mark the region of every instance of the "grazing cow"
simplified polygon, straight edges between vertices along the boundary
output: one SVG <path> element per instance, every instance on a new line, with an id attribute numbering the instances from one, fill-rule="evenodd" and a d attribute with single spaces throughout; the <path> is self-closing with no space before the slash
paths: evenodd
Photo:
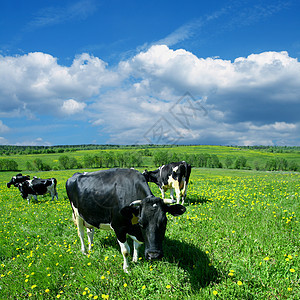
<path id="1" fill-rule="evenodd" d="M 144 170 L 143 174 L 145 177 L 147 182 L 154 182 L 160 189 L 162 194 L 162 198 L 164 199 L 166 190 L 170 189 L 171 200 L 173 197 L 174 189 L 175 189 L 177 201 L 177 204 L 179 204 L 181 198 L 183 206 L 186 197 L 188 184 L 189 179 L 191 171 L 191 166 L 184 161 L 172 163 L 159 167 L 157 170 L 151 171 Z"/>
<path id="2" fill-rule="evenodd" d="M 18 175 L 12 177 L 10 181 L 7 183 L 7 187 L 10 188 L 11 185 L 15 185 L 13 186 L 18 187 L 19 183 L 23 183 L 25 181 L 30 179 L 30 176 L 28 175 L 24 176 L 21 173 L 17 174 Z"/>
<path id="3" fill-rule="evenodd" d="M 18 186 L 21 193 L 21 196 L 25 199 L 27 198 L 29 204 L 32 197 L 37 201 L 37 195 L 44 195 L 48 193 L 50 193 L 50 194 L 52 198 L 52 201 L 56 195 L 56 199 L 58 199 L 58 195 L 56 189 L 57 182 L 56 178 L 46 179 L 35 178 L 31 180 L 27 180 L 22 183 L 18 183 L 20 184 Z"/>
<path id="4" fill-rule="evenodd" d="M 76 173 L 66 181 L 66 189 L 73 212 L 73 219 L 77 227 L 81 243 L 81 250 L 85 255 L 86 249 L 84 242 L 84 227 L 87 228 L 88 241 L 90 251 L 93 242 L 94 228 L 107 229 L 112 229 L 115 233 L 124 259 L 123 270 L 127 273 L 129 268 L 128 261 L 128 256 L 130 253 L 130 248 L 127 242 L 127 234 L 133 239 L 134 252 L 133 253 L 133 261 L 137 263 L 138 257 L 138 248 L 143 242 L 145 245 L 145 258 L 149 260 L 163 258 L 163 252 L 162 245 L 165 234 L 167 222 L 166 212 L 170 213 L 174 216 L 179 216 L 185 212 L 185 207 L 180 205 L 170 205 L 167 203 L 174 203 L 169 199 L 164 201 L 160 198 L 155 197 L 152 193 L 143 175 L 135 169 L 120 169 L 116 168 L 114 169 L 104 170 L 87 173 Z"/>

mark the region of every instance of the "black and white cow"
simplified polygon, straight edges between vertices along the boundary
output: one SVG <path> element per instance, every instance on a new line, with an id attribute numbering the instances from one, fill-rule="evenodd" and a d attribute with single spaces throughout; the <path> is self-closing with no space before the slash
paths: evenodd
<path id="1" fill-rule="evenodd" d="M 55 196 L 57 200 L 58 198 L 57 190 L 56 189 L 57 181 L 55 178 L 45 179 L 35 178 L 31 180 L 27 180 L 22 183 L 18 184 L 19 189 L 23 198 L 28 200 L 28 204 L 29 204 L 32 197 L 37 201 L 37 195 L 44 195 L 48 193 L 50 193 L 52 200 L 53 200 Z"/>
<path id="2" fill-rule="evenodd" d="M 12 185 L 16 187 L 18 187 L 20 183 L 24 183 L 23 182 L 30 179 L 30 176 L 28 175 L 24 176 L 21 173 L 17 174 L 18 175 L 12 177 L 10 181 L 7 183 L 7 187 L 10 188 L 11 184 Z"/>
<path id="3" fill-rule="evenodd" d="M 130 253 L 130 248 L 127 242 L 127 236 L 132 237 L 134 246 L 133 259 L 135 263 L 138 259 L 138 248 L 143 242 L 145 245 L 145 259 L 158 259 L 164 256 L 162 246 L 167 223 L 166 211 L 174 216 L 178 216 L 184 213 L 186 209 L 181 205 L 170 205 L 167 203 L 174 203 L 169 199 L 164 201 L 160 198 L 155 197 L 152 193 L 143 175 L 135 169 L 111 169 L 87 173 L 76 173 L 66 181 L 66 188 L 67 192 L 73 212 L 73 219 L 77 227 L 81 243 L 81 251 L 86 254 L 86 248 L 84 242 L 84 227 L 87 228 L 89 251 L 93 242 L 94 228 L 107 229 L 112 229 L 115 233 L 124 259 L 123 268 L 125 272 L 128 272 L 128 256 Z"/>
<path id="4" fill-rule="evenodd" d="M 188 184 L 191 171 L 191 165 L 186 163 L 184 160 L 179 162 L 175 162 L 168 164 L 164 165 L 153 171 L 148 171 L 146 170 L 142 173 L 145 177 L 147 182 L 154 182 L 160 189 L 162 194 L 162 198 L 165 199 L 165 193 L 169 188 L 170 190 L 171 199 L 173 199 L 174 188 L 176 193 L 177 205 L 182 199 L 182 205 L 183 205 L 186 197 Z"/>

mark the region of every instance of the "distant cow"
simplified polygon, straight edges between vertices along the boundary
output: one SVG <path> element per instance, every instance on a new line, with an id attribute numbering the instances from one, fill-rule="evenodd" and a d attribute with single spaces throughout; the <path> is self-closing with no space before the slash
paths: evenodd
<path id="1" fill-rule="evenodd" d="M 167 203 L 174 203 L 170 199 L 164 201 L 160 198 L 155 197 L 152 193 L 143 175 L 139 172 L 133 169 L 111 169 L 87 173 L 76 173 L 66 181 L 66 189 L 73 212 L 73 219 L 77 227 L 81 243 L 81 251 L 86 254 L 86 248 L 84 242 L 84 227 L 87 227 L 87 232 L 90 250 L 93 242 L 94 228 L 109 229 L 113 229 L 115 233 L 120 246 L 124 261 L 123 266 L 124 271 L 128 273 L 128 256 L 130 253 L 130 248 L 127 242 L 127 234 L 133 239 L 134 252 L 133 253 L 133 261 L 137 263 L 138 257 L 138 249 L 141 244 L 145 242 L 145 258 L 149 260 L 163 258 L 163 252 L 162 245 L 165 234 L 167 222 L 166 212 L 170 213 L 174 216 L 178 216 L 184 213 L 186 209 L 181 205 L 170 205 Z"/>
<path id="2" fill-rule="evenodd" d="M 146 170 L 142 173 L 145 177 L 147 182 L 154 182 L 160 189 L 162 194 L 162 198 L 164 199 L 166 190 L 170 189 L 170 193 L 172 200 L 173 198 L 174 188 L 175 190 L 177 200 L 177 204 L 179 204 L 181 198 L 183 205 L 185 200 L 187 192 L 188 183 L 191 171 L 191 166 L 184 161 L 179 161 L 181 162 L 176 162 L 164 165 L 153 171 L 148 171 Z"/>
<path id="3" fill-rule="evenodd" d="M 30 179 L 30 176 L 28 175 L 24 176 L 21 173 L 17 174 L 18 175 L 12 177 L 10 181 L 7 183 L 7 187 L 10 188 L 11 185 L 15 185 L 13 186 L 18 187 L 19 183 L 23 183 L 25 181 Z"/>
<path id="4" fill-rule="evenodd" d="M 45 179 L 35 178 L 31 180 L 27 180 L 22 183 L 18 184 L 19 189 L 23 198 L 28 200 L 28 204 L 29 204 L 32 197 L 37 201 L 37 195 L 44 195 L 48 193 L 50 193 L 50 194 L 52 198 L 52 201 L 56 195 L 56 199 L 58 199 L 57 189 L 56 191 L 57 180 L 55 178 Z"/>

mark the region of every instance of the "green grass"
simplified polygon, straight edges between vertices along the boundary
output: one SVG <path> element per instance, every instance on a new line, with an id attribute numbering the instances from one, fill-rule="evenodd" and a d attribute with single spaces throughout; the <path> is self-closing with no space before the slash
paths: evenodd
<path id="1" fill-rule="evenodd" d="M 229 156 L 235 158 L 243 155 L 247 160 L 247 165 L 251 166 L 254 170 L 254 162 L 263 167 L 268 159 L 283 158 L 289 161 L 294 161 L 300 166 L 300 157 L 299 152 L 283 153 L 275 153 L 265 152 L 261 150 L 246 149 L 242 149 L 234 147 L 220 146 L 177 146 L 179 147 L 161 148 L 148 149 L 153 153 L 160 150 L 167 151 L 171 153 L 177 153 L 180 158 L 184 154 L 197 154 L 202 153 L 211 155 L 216 154 L 224 165 L 225 158 Z M 16 161 L 20 170 L 26 170 L 26 163 L 27 161 L 33 164 L 33 161 L 38 158 L 42 160 L 46 164 L 50 165 L 52 168 L 59 167 L 59 156 L 66 155 L 74 157 L 80 162 L 83 163 L 83 159 L 84 155 L 94 155 L 103 151 L 111 151 L 116 153 L 118 152 L 135 151 L 131 149 L 120 149 L 116 150 L 83 150 L 72 152 L 49 154 L 25 155 L 20 155 L 0 156 L 1 159 L 11 159 Z M 153 167 L 152 157 L 143 157 L 145 167 Z"/>
<path id="2" fill-rule="evenodd" d="M 297 299 L 299 291 L 299 207 L 300 173 L 261 172 L 214 169 L 193 169 L 188 192 L 189 205 L 185 214 L 179 217 L 168 216 L 168 224 L 164 245 L 165 257 L 159 262 L 148 262 L 144 260 L 142 250 L 140 254 L 141 258 L 137 264 L 131 263 L 129 275 L 124 273 L 122 267 L 123 260 L 114 232 L 97 230 L 95 235 L 93 252 L 88 256 L 81 255 L 79 239 L 71 217 L 71 208 L 65 192 L 65 182 L 75 171 L 42 172 L 33 174 L 44 178 L 55 176 L 58 180 L 58 188 L 59 200 L 51 202 L 50 197 L 39 197 L 39 203 L 32 202 L 29 206 L 20 196 L 18 190 L 12 187 L 8 189 L 5 184 L 16 173 L 0 172 L 0 299 L 126 299 L 240 299 Z M 151 188 L 155 194 L 159 196 L 159 191 L 155 185 L 151 184 Z"/>

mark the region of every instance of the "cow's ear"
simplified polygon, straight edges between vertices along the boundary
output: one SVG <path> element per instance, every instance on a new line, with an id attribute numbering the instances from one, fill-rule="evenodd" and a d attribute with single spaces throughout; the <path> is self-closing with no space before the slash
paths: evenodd
<path id="1" fill-rule="evenodd" d="M 174 216 L 179 216 L 183 214 L 186 210 L 186 209 L 183 205 L 177 204 L 173 205 L 168 205 L 164 206 L 167 208 L 165 208 L 166 212 L 167 212 L 173 215 Z"/>
<path id="2" fill-rule="evenodd" d="M 132 216 L 138 216 L 139 214 L 139 207 L 133 206 L 127 206 L 123 207 L 120 211 L 121 215 L 126 218 L 131 219 L 134 217 Z"/>

